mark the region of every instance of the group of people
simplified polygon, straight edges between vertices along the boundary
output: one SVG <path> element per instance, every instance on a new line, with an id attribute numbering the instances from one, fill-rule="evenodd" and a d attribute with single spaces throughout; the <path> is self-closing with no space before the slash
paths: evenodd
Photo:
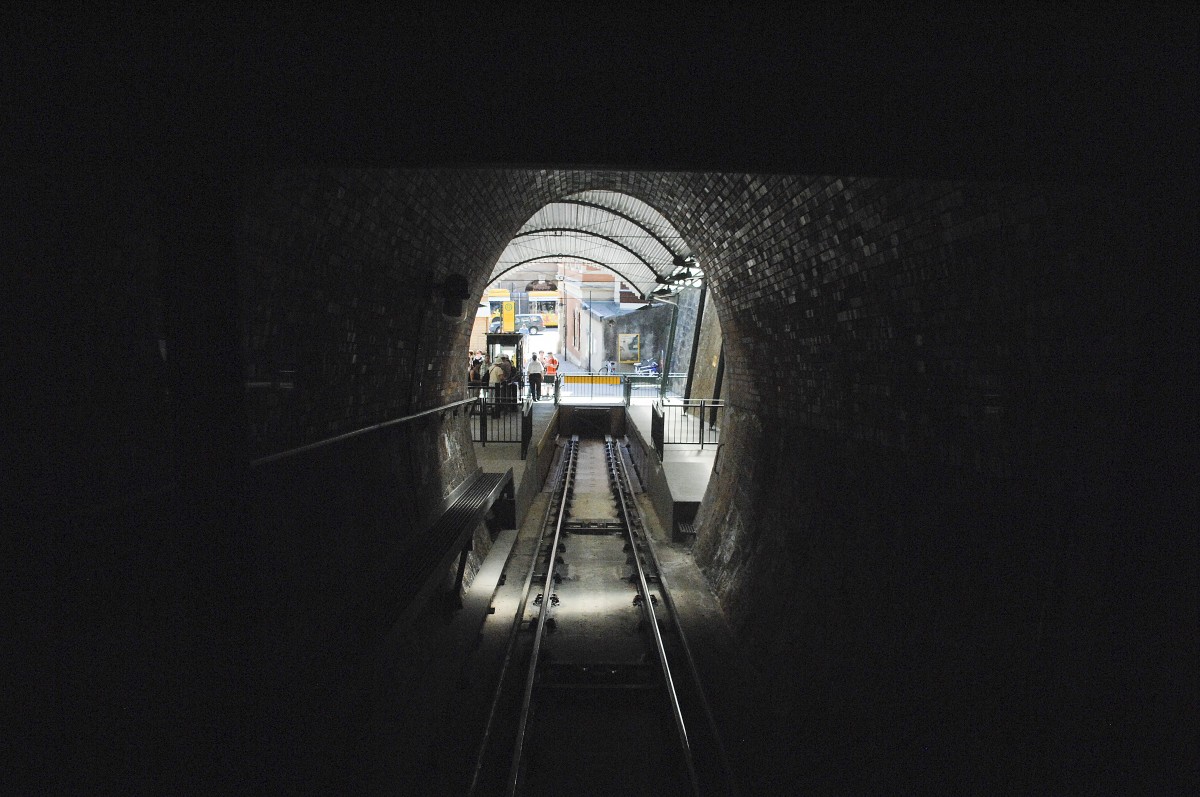
<path id="1" fill-rule="evenodd" d="M 530 394 L 531 400 L 538 401 L 542 399 L 541 392 L 542 382 L 553 383 L 556 377 L 559 362 L 552 352 L 539 352 L 532 355 L 526 368 L 529 378 Z"/>
<path id="2" fill-rule="evenodd" d="M 517 395 L 521 381 L 521 374 L 509 355 L 501 355 L 488 365 L 483 351 L 470 351 L 468 359 L 468 382 L 478 384 L 482 383 L 491 388 L 495 396 L 508 395 L 510 388 L 513 398 Z M 552 383 L 556 377 L 559 363 L 553 352 L 539 352 L 531 356 L 526 368 L 528 376 L 530 396 L 534 401 L 542 401 L 541 390 L 543 382 Z"/>
<path id="3" fill-rule="evenodd" d="M 483 351 L 478 351 L 471 350 L 468 356 L 468 382 L 473 383 L 488 382 L 488 366 L 486 365 L 485 354 Z"/>

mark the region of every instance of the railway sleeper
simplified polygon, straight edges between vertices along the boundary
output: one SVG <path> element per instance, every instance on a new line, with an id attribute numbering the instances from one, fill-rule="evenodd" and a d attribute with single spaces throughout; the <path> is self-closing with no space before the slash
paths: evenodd
<path id="1" fill-rule="evenodd" d="M 591 662 L 585 663 L 548 661 L 539 667 L 538 684 L 540 688 L 656 688 L 661 684 L 661 673 L 655 660 L 639 662 Z"/>
<path id="2" fill-rule="evenodd" d="M 572 520 L 565 523 L 563 527 L 564 533 L 571 532 L 578 534 L 608 534 L 614 531 L 620 531 L 624 529 L 624 525 L 620 521 L 600 520 Z"/>

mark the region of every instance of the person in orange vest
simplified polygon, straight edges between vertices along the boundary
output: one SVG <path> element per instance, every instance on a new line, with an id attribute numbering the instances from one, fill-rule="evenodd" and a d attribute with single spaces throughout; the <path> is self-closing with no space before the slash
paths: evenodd
<path id="1" fill-rule="evenodd" d="M 548 384 L 553 384 L 555 380 L 559 362 L 552 352 L 548 352 L 543 356 L 544 370 L 544 381 Z"/>

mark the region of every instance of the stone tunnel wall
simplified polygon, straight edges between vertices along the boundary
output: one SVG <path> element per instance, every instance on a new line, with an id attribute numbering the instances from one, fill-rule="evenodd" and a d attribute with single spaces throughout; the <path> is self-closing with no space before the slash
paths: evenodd
<path id="1" fill-rule="evenodd" d="M 246 472 L 248 461 L 460 398 L 469 323 L 443 318 L 429 286 L 460 270 L 478 296 L 496 258 L 521 224 L 546 202 L 589 187 L 629 191 L 673 221 L 705 267 L 723 334 L 729 411 L 718 468 L 701 511 L 696 555 L 773 688 L 788 757 L 809 778 L 918 778 L 923 767 L 999 784 L 1015 772 L 1035 783 L 1130 777 L 1131 761 L 1184 760 L 1154 729 L 1185 726 L 1196 695 L 1169 679 L 1195 620 L 1163 609 L 1195 605 L 1174 564 L 1195 561 L 1194 539 L 1168 513 L 1171 479 L 1195 474 L 1195 413 L 1177 400 L 1195 375 L 1193 294 L 1172 287 L 1193 265 L 1181 232 L 1195 217 L 1170 186 L 1026 186 L 897 180 L 531 170 L 300 170 L 265 177 L 165 175 L 144 185 L 126 175 L 100 175 L 103 191 L 71 191 L 67 178 L 36 176 L 18 187 L 39 218 L 29 284 L 13 286 L 23 327 L 47 332 L 30 340 L 29 420 L 14 439 L 29 451 L 15 483 L 27 485 L 25 515 L 48 528 L 27 538 L 12 568 L 34 665 L 17 676 L 23 733 L 44 747 L 69 739 L 58 783 L 135 783 L 157 792 L 178 784 L 276 782 L 271 790 L 354 791 L 371 777 L 373 720 L 403 708 L 386 688 L 398 659 L 384 644 L 392 607 L 359 601 L 370 578 L 398 575 L 418 520 L 476 467 L 461 415 L 352 439 Z M 157 362 L 159 307 L 168 350 Z M 41 288 L 66 302 L 38 304 Z"/>
<path id="2" fill-rule="evenodd" d="M 646 306 L 625 315 L 612 318 L 605 325 L 605 350 L 617 357 L 620 334 L 639 334 L 639 361 L 654 359 L 661 359 L 659 353 L 666 347 L 670 332 L 671 308 L 664 306 Z M 618 363 L 619 371 L 632 372 L 636 365 L 632 363 Z"/>
<path id="3" fill-rule="evenodd" d="M 667 305 L 650 305 L 610 320 L 605 329 L 605 347 L 608 352 L 617 352 L 620 334 L 635 333 L 640 335 L 640 361 L 658 360 L 661 367 L 665 367 L 663 353 L 671 337 L 672 308 Z M 669 358 L 671 373 L 684 373 L 688 371 L 693 346 L 700 290 L 696 288 L 685 288 L 674 300 L 679 307 L 671 355 Z M 621 370 L 633 370 L 633 364 L 620 364 Z M 682 393 L 684 386 L 682 380 L 675 390 Z"/>
<path id="4" fill-rule="evenodd" d="M 678 304 L 678 314 L 670 364 L 671 373 L 690 373 L 690 377 L 676 378 L 669 384 L 669 390 L 681 396 L 691 387 L 691 396 L 698 398 L 711 398 L 714 394 L 721 344 L 721 333 L 717 312 L 711 297 L 707 297 L 702 309 L 700 288 L 686 288 L 674 299 Z M 641 360 L 659 359 L 671 336 L 670 327 L 673 308 L 664 305 L 644 307 L 613 319 L 606 325 L 605 344 L 608 351 L 616 351 L 621 333 L 636 333 L 640 335 Z M 623 365 L 621 369 L 632 370 L 633 365 Z M 700 326 L 700 335 L 696 335 L 697 322 Z M 692 360 L 694 347 L 696 351 L 696 361 Z"/>
<path id="5" fill-rule="evenodd" d="M 722 331 L 718 322 L 719 315 L 712 294 L 706 296 L 700 320 L 700 334 L 696 342 L 689 397 L 694 399 L 725 398 L 728 390 L 723 386 L 718 395 L 717 377 L 722 349 Z"/>
<path id="6" fill-rule="evenodd" d="M 1039 743 L 1069 735 L 1098 717 L 1068 711 L 1053 718 L 1026 716 L 1027 700 L 1007 682 L 1016 673 L 1075 707 L 1087 665 L 1077 637 L 1130 624 L 1139 595 L 1126 595 L 1115 615 L 1101 617 L 1125 566 L 1127 513 L 1136 465 L 1130 428 L 1139 376 L 1137 314 L 1150 310 L 1149 291 L 1129 286 L 1125 275 L 1150 266 L 1132 210 L 1095 191 L 1070 187 L 838 178 L 504 170 L 409 172 L 328 170 L 280 175 L 251 205 L 246 230 L 247 379 L 273 383 L 251 395 L 249 426 L 257 453 L 303 443 L 459 397 L 469 324 L 446 321 L 432 304 L 428 286 L 456 270 L 468 275 L 474 296 L 512 233 L 544 203 L 582 188 L 622 189 L 654 205 L 677 226 L 706 269 L 725 345 L 726 444 L 700 514 L 696 554 L 733 622 L 779 690 L 779 709 L 800 735 L 824 726 L 830 736 L 810 770 L 842 769 L 865 743 L 880 750 L 880 772 L 911 759 L 918 744 L 963 768 L 976 751 L 962 734 L 978 711 L 997 711 L 1044 734 Z M 445 493 L 475 464 L 471 447 L 462 444 L 432 484 L 379 483 L 418 504 Z M 358 565 L 323 571 L 328 585 L 370 563 L 365 547 Z M 395 456 L 425 456 L 430 449 L 399 444 Z M 1118 666 L 1104 675 L 1127 687 L 1131 672 Z M 284 364 L 295 367 L 292 388 L 277 387 Z M 1111 734 L 1096 741 L 1115 750 L 1123 739 Z M 271 500 L 288 501 L 288 483 Z"/>
<path id="7" fill-rule="evenodd" d="M 736 626 L 763 656 L 783 716 L 812 722 L 797 772 L 851 771 L 868 748 L 873 758 L 858 786 L 938 776 L 961 782 L 1003 782 L 1018 759 L 1029 785 L 1068 775 L 1137 783 L 1151 723 L 1138 701 L 1105 701 L 1104 689 L 1145 699 L 1170 687 L 1162 660 L 1098 640 L 1131 639 L 1165 653 L 1166 621 L 1145 619 L 1162 601 L 1153 584 L 1167 561 L 1147 549 L 1135 507 L 1145 488 L 1136 429 L 1147 422 L 1140 403 L 1154 375 L 1143 358 L 1147 330 L 1140 318 L 1156 312 L 1156 289 L 1133 275 L 1158 274 L 1171 249 L 1143 237 L 1147 210 L 1113 197 L 1064 187 L 842 180 L 806 185 L 772 177 L 744 195 L 754 212 L 731 235 L 729 255 L 707 265 L 722 298 L 731 410 L 721 460 L 699 515 L 696 553 Z M 1081 737 L 1117 764 L 1103 775 L 1073 749 Z M 1015 729 L 1046 755 L 1023 755 L 1005 735 Z M 1160 543 L 1179 545 L 1160 529 Z"/>
<path id="8" fill-rule="evenodd" d="M 687 373 L 692 365 L 692 351 L 695 347 L 696 339 L 696 325 L 703 325 L 700 288 L 684 288 L 678 295 L 679 312 L 676 324 L 676 339 L 671 355 L 671 373 Z M 686 388 L 686 380 L 681 380 L 676 389 L 682 396 Z M 712 317 L 716 318 L 716 312 L 710 304 L 707 311 L 712 313 Z M 696 365 L 703 365 L 702 361 Z"/>

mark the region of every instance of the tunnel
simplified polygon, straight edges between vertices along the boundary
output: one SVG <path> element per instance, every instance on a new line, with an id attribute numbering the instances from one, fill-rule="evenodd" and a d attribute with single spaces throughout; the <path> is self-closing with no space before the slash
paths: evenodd
<path id="1" fill-rule="evenodd" d="M 723 446 L 696 516 L 692 556 L 769 699 L 758 707 L 776 794 L 1168 791 L 1194 770 L 1196 680 L 1181 675 L 1195 658 L 1194 499 L 1195 449 L 1193 293 L 1181 286 L 1194 270 L 1195 192 L 1185 175 L 989 174 L 932 166 L 880 168 L 865 157 L 787 160 L 752 168 L 654 154 L 594 167 L 588 158 L 457 158 L 450 159 L 225 163 L 199 156 L 100 167 L 25 169 L 9 179 L 29 219 L 22 277 L 10 286 L 29 370 L 11 372 L 36 414 L 18 430 L 21 539 L 9 581 L 21 610 L 14 636 L 23 643 L 10 706 L 31 751 L 15 774 L 55 791 L 132 786 L 134 792 L 407 793 L 378 779 L 404 696 L 389 690 L 433 657 L 420 632 L 436 619 L 427 602 L 408 603 L 393 585 L 408 577 L 404 556 L 479 466 L 463 401 L 470 319 L 454 310 L 451 294 L 480 297 L 506 247 L 539 210 L 588 191 L 625 195 L 661 213 L 701 265 L 723 345 Z"/>

